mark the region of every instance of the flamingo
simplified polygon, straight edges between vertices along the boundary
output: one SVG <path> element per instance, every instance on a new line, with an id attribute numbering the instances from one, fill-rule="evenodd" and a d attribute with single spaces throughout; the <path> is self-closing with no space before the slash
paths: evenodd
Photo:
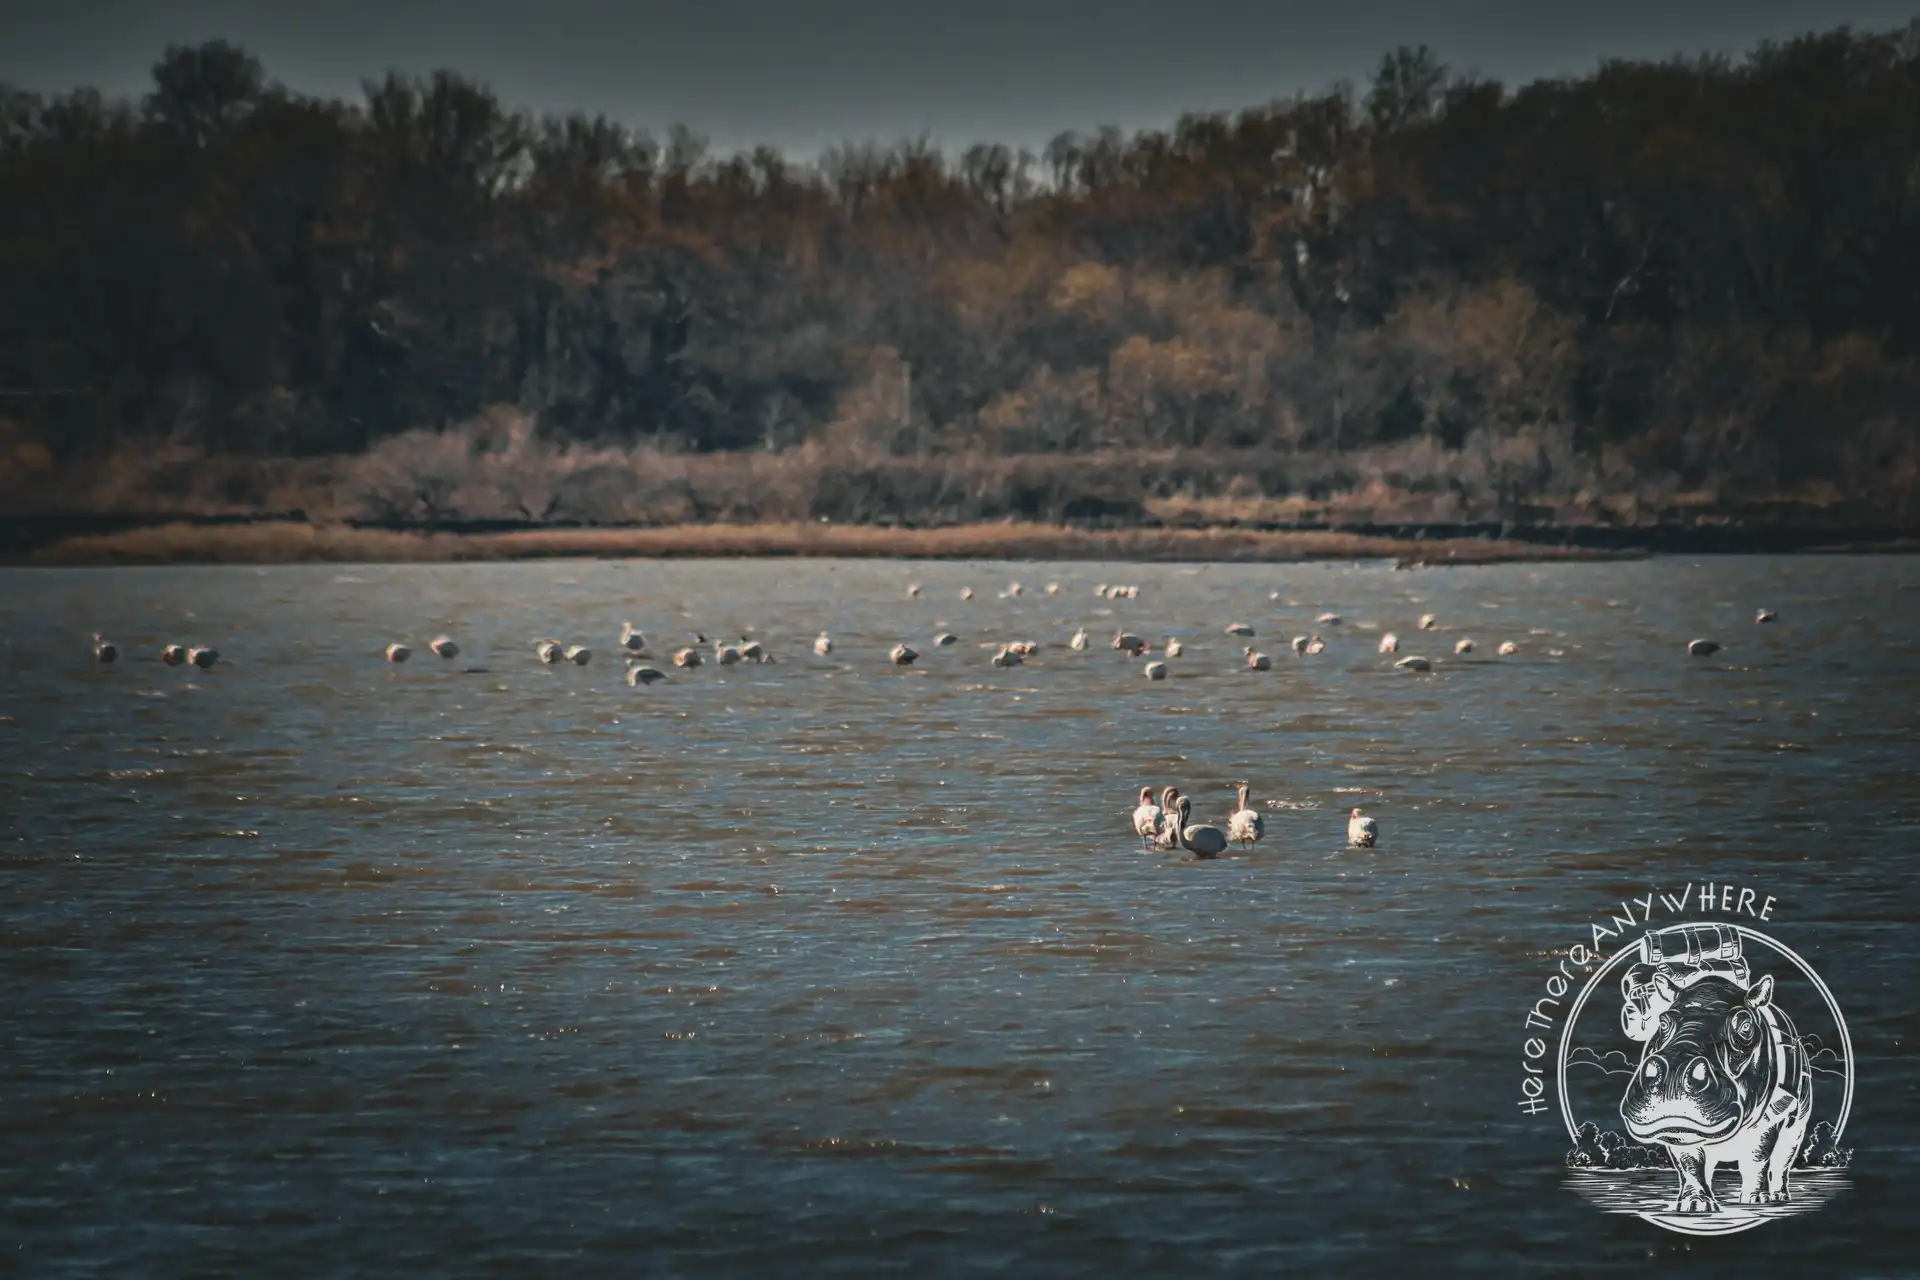
<path id="1" fill-rule="evenodd" d="M 1163 809 L 1153 801 L 1152 787 L 1144 786 L 1139 789 L 1138 805 L 1132 815 L 1134 830 L 1142 839 L 1144 852 L 1159 834 L 1164 814 Z"/>
<path id="2" fill-rule="evenodd" d="M 1379 827 L 1376 819 L 1364 815 L 1359 807 L 1354 807 L 1349 814 L 1348 835 L 1349 846 L 1354 848 L 1373 847 L 1377 842 Z"/>
<path id="3" fill-rule="evenodd" d="M 536 653 L 539 659 L 543 664 L 552 665 L 558 664 L 562 659 L 564 648 L 558 640 L 550 639 L 542 639 L 535 642 Z"/>
<path id="4" fill-rule="evenodd" d="M 672 659 L 675 666 L 687 669 L 693 669 L 702 665 L 702 658 L 698 649 L 693 647 L 685 647 L 675 652 Z"/>
<path id="5" fill-rule="evenodd" d="M 1133 657 L 1140 657 L 1146 650 L 1147 646 L 1145 641 L 1136 634 L 1128 632 L 1121 632 L 1116 634 L 1111 647 L 1116 650 L 1122 651 Z"/>
<path id="6" fill-rule="evenodd" d="M 919 597 L 921 590 L 919 583 L 910 583 L 907 588 L 909 597 Z"/>
<path id="7" fill-rule="evenodd" d="M 1434 629 L 1437 620 L 1435 614 L 1431 613 L 1426 613 L 1420 616 L 1418 624 L 1419 630 L 1430 630 Z"/>
<path id="8" fill-rule="evenodd" d="M 575 665 L 584 667 L 591 661 L 592 651 L 587 647 L 575 645 L 566 647 L 563 654 L 564 658 Z"/>
<path id="9" fill-rule="evenodd" d="M 386 659 L 390 664 L 396 664 L 404 663 L 411 656 L 412 650 L 407 644 L 395 642 L 388 645 L 384 651 Z"/>
<path id="10" fill-rule="evenodd" d="M 1721 650 L 1722 646 L 1717 642 L 1710 639 L 1696 638 L 1688 643 L 1688 652 L 1691 656 L 1700 657 L 1707 657 Z"/>
<path id="11" fill-rule="evenodd" d="M 1296 653 L 1303 654 L 1306 652 L 1309 642 L 1309 637 L 1303 634 L 1294 636 L 1291 641 L 1291 646 Z"/>
<path id="12" fill-rule="evenodd" d="M 1774 622 L 1777 618 L 1776 612 L 1762 606 L 1756 612 L 1754 620 L 1756 624 L 1765 624 Z"/>
<path id="13" fill-rule="evenodd" d="M 831 654 L 833 647 L 833 642 L 827 631 L 822 630 L 813 643 L 813 651 L 818 655 L 824 657 Z"/>
<path id="14" fill-rule="evenodd" d="M 1318 634 L 1314 634 L 1309 639 L 1303 651 L 1306 655 L 1311 656 L 1321 653 L 1325 647 L 1325 642 Z"/>
<path id="15" fill-rule="evenodd" d="M 96 661 L 103 664 L 110 664 L 116 662 L 119 655 L 118 647 L 112 642 L 103 638 L 100 632 L 94 632 L 91 637 L 93 654 Z"/>
<path id="16" fill-rule="evenodd" d="M 644 635 L 633 627 L 630 621 L 623 621 L 620 636 L 620 645 L 623 650 L 633 653 L 639 653 L 644 651 L 646 646 Z"/>
<path id="17" fill-rule="evenodd" d="M 743 660 L 743 654 L 739 647 L 715 640 L 715 662 L 724 667 L 735 665 Z"/>
<path id="18" fill-rule="evenodd" d="M 957 637 L 951 633 L 942 633 L 935 637 L 935 644 L 939 647 L 948 647 L 957 644 Z"/>
<path id="19" fill-rule="evenodd" d="M 1159 833 L 1152 839 L 1152 848 L 1159 850 L 1171 850 L 1178 847 L 1178 841 L 1176 828 L 1177 818 L 1176 808 L 1181 797 L 1177 787 L 1169 786 L 1163 789 L 1160 799 L 1160 804 L 1162 811 L 1162 821 Z"/>
<path id="20" fill-rule="evenodd" d="M 964 601 L 969 601 L 974 598 L 974 593 L 972 587 L 965 587 L 960 593 L 960 598 Z"/>
<path id="21" fill-rule="evenodd" d="M 1454 644 L 1454 652 L 1458 655 L 1463 655 L 1471 653 L 1475 647 L 1473 639 L 1467 637 L 1463 637 Z"/>
<path id="22" fill-rule="evenodd" d="M 1333 626 L 1342 624 L 1342 618 L 1337 614 L 1330 612 L 1324 612 L 1316 620 L 1319 624 Z"/>
<path id="23" fill-rule="evenodd" d="M 1516 643 L 1512 641 L 1504 641 L 1498 647 L 1496 653 L 1501 656 L 1510 656 L 1515 655 L 1518 651 L 1518 647 Z"/>
<path id="24" fill-rule="evenodd" d="M 1178 639 L 1169 637 L 1164 648 L 1165 656 L 1169 659 L 1179 658 L 1183 652 L 1183 645 Z"/>
<path id="25" fill-rule="evenodd" d="M 187 651 L 185 646 L 175 643 L 170 643 L 163 647 L 159 656 L 161 661 L 169 666 L 179 666 L 187 660 Z"/>
<path id="26" fill-rule="evenodd" d="M 1271 661 L 1268 655 L 1258 652 L 1248 645 L 1245 650 L 1245 665 L 1251 670 L 1264 672 L 1271 670 Z"/>
<path id="27" fill-rule="evenodd" d="M 1238 807 L 1228 818 L 1228 834 L 1231 839 L 1243 845 L 1250 845 L 1260 840 L 1264 834 L 1264 819 L 1249 803 L 1250 785 L 1241 782 L 1237 787 Z"/>
<path id="28" fill-rule="evenodd" d="M 1228 839 L 1226 833 L 1216 826 L 1209 824 L 1190 824 L 1191 801 L 1189 797 L 1181 796 L 1177 808 L 1178 818 L 1175 829 L 1177 843 L 1200 859 L 1213 859 L 1228 848 Z"/>
<path id="29" fill-rule="evenodd" d="M 1383 635 L 1379 643 L 1379 652 L 1383 654 L 1389 654 L 1397 652 L 1399 645 L 1399 639 L 1396 633 L 1389 631 Z"/>
<path id="30" fill-rule="evenodd" d="M 1432 671 L 1432 665 L 1429 659 L 1420 655 L 1409 655 L 1398 660 L 1394 665 L 1397 668 L 1419 673 L 1426 673 Z"/>
<path id="31" fill-rule="evenodd" d="M 900 666 L 909 666 L 921 656 L 918 651 L 903 643 L 898 643 L 892 649 L 889 656 L 893 664 Z"/>
<path id="32" fill-rule="evenodd" d="M 200 670 L 210 670 L 220 658 L 218 652 L 210 646 L 194 646 L 187 651 L 187 661 Z"/>
<path id="33" fill-rule="evenodd" d="M 459 652 L 459 645 L 448 636 L 443 634 L 437 636 L 429 642 L 429 650 L 437 656 L 445 660 L 452 660 Z"/>
<path id="34" fill-rule="evenodd" d="M 1049 597 L 1056 596 L 1061 592 L 1060 584 L 1056 582 L 1049 582 L 1045 588 L 1045 592 Z"/>
<path id="35" fill-rule="evenodd" d="M 1083 651 L 1088 647 L 1089 637 L 1084 628 L 1079 628 L 1069 641 L 1069 648 L 1074 651 Z"/>
<path id="36" fill-rule="evenodd" d="M 1168 675 L 1168 667 L 1165 661 L 1151 661 L 1144 666 L 1143 673 L 1149 681 L 1161 681 L 1166 679 Z"/>
<path id="37" fill-rule="evenodd" d="M 1225 633 L 1237 637 L 1250 638 L 1255 635 L 1254 628 L 1248 624 L 1240 623 L 1235 623 L 1225 626 Z"/>
<path id="38" fill-rule="evenodd" d="M 637 687 L 650 684 L 657 681 L 666 679 L 665 674 L 652 666 L 637 665 L 630 668 L 627 674 L 627 682 L 630 686 Z"/>
<path id="39" fill-rule="evenodd" d="M 1023 661 L 1023 655 L 1011 646 L 1004 645 L 991 657 L 991 664 L 997 668 L 1008 668 L 1021 665 Z"/>
<path id="40" fill-rule="evenodd" d="M 739 647 L 742 659 L 761 664 L 767 663 L 770 659 L 759 642 L 750 640 L 743 636 Z"/>

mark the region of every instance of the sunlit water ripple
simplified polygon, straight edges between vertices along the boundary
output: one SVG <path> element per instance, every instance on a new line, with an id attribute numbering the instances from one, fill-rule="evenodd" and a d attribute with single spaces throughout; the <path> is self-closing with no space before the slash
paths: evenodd
<path id="1" fill-rule="evenodd" d="M 1919 1153 L 1914 858 L 1920 835 L 1920 575 L 1912 558 L 1709 559 L 1392 573 L 1386 566 L 1168 566 L 694 562 L 0 572 L 0 875 L 2 1256 L 32 1274 L 316 1273 L 988 1270 L 1156 1273 L 1524 1273 L 1579 1264 L 1599 1274 L 1748 1267 L 1912 1274 Z M 1594 1207 L 1565 1188 L 1557 1120 L 1518 1114 L 1523 1016 L 1559 949 L 1626 893 L 1710 878 L 1760 886 L 1781 900 L 1772 924 L 1826 974 L 1848 1014 L 1860 1066 L 1848 1187 L 1819 1212 L 1703 1244 Z M 1141 853 L 1126 818 L 1140 783 L 1178 782 L 1218 822 L 1243 777 L 1268 807 L 1265 843 L 1211 864 Z M 752 628 L 781 661 L 628 689 L 612 641 L 628 617 L 666 646 Z M 1104 646 L 1118 625 L 1190 642 L 1165 684 Z M 1393 671 L 1374 649 L 1382 626 L 1439 662 L 1431 679 Z M 172 638 L 222 650 L 212 673 L 166 669 L 149 656 Z M 597 647 L 589 668 L 539 666 L 530 641 L 547 634 Z M 1025 637 L 1048 646 L 1025 668 L 994 671 L 980 642 Z M 1344 850 L 1344 812 L 1361 803 L 1383 823 L 1379 849 Z M 1254 623 L 1276 671 L 1244 673 L 1230 620 Z M 128 654 L 115 668 L 89 664 L 84 637 L 100 628 Z M 1096 598 L 1099 580 L 1140 582 L 1136 601 Z M 423 650 L 444 629 L 465 646 L 452 664 Z M 1296 658 L 1286 639 L 1317 629 L 1329 650 Z M 883 658 L 903 638 L 927 655 L 905 671 Z M 1707 662 L 1683 653 L 1696 634 L 1728 645 Z M 379 659 L 389 639 L 417 645 L 402 668 Z"/>

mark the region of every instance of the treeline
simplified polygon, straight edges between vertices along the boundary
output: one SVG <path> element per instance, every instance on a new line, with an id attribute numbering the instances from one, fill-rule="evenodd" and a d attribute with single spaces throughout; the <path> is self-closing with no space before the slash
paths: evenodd
<path id="1" fill-rule="evenodd" d="M 983 501 L 951 504 L 955 518 L 994 510 L 1002 476 L 1038 469 L 1051 477 L 1041 512 L 1128 511 L 1154 500 L 1278 502 L 1336 496 L 1457 516 L 1633 517 L 1672 506 L 1800 502 L 1912 523 L 1920 510 L 1920 23 L 1894 33 L 1825 32 L 1732 58 L 1604 63 L 1592 76 L 1509 87 L 1453 73 L 1425 48 L 1387 54 L 1371 81 L 1146 133 L 1063 134 L 1038 154 L 983 144 L 951 157 L 924 143 L 844 146 L 801 166 L 768 149 L 720 157 L 678 125 L 659 140 L 599 116 L 531 117 L 459 74 L 386 75 L 351 103 L 289 93 L 245 52 L 223 42 L 165 51 L 142 101 L 0 89 L 0 501 L 94 501 L 198 471 L 222 478 L 205 502 L 269 502 L 291 459 L 323 459 L 338 503 L 434 519 L 464 491 L 468 514 L 630 516 L 642 488 L 676 511 L 759 510 L 754 476 L 779 474 L 781 514 L 855 519 L 913 510 L 949 474 Z M 706 499 L 670 476 L 724 476 Z M 703 468 L 688 455 L 749 455 Z"/>

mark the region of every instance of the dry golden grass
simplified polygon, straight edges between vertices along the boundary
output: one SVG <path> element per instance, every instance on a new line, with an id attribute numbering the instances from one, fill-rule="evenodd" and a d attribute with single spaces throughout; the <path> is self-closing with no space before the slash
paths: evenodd
<path id="1" fill-rule="evenodd" d="M 920 529 L 825 524 L 691 525 L 654 528 L 550 529 L 488 534 L 404 533 L 289 522 L 209 526 L 174 523 L 118 533 L 68 538 L 23 557 L 29 564 L 103 564 L 488 561 L 557 557 L 724 557 L 779 556 L 974 559 L 1103 559 L 1156 561 L 1282 561 L 1378 558 L 1417 559 L 1432 564 L 1525 560 L 1613 558 L 1616 554 L 1514 541 L 1470 539 L 1412 541 L 1330 532 L 1271 532 L 1237 529 L 1134 529 L 1090 531 L 1043 524 L 999 523 Z"/>

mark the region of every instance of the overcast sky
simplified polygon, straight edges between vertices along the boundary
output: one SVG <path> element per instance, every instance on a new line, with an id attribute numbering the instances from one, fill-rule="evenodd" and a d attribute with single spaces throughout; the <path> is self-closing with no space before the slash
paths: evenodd
<path id="1" fill-rule="evenodd" d="M 151 64 L 166 44 L 226 37 L 256 53 L 274 77 L 300 91 L 358 97 L 360 80 L 392 68 L 420 72 L 446 66 L 487 81 L 509 102 L 542 110 L 587 109 L 656 131 L 682 120 L 726 150 L 766 141 L 800 155 L 844 139 L 893 139 L 925 133 L 952 149 L 985 138 L 1033 146 L 1066 128 L 1165 126 L 1184 111 L 1241 107 L 1346 78 L 1363 82 L 1382 51 L 1396 44 L 1430 44 L 1451 64 L 1515 83 L 1540 76 L 1585 72 L 1604 57 L 1745 50 L 1758 41 L 1843 24 L 1873 29 L 1903 26 L 1920 11 L 1920 0 L 1381 0 L 837 0 L 832 4 L 791 0 L 416 0 L 0 0 L 0 79 L 40 91 L 91 85 L 123 93 L 144 93 Z"/>

